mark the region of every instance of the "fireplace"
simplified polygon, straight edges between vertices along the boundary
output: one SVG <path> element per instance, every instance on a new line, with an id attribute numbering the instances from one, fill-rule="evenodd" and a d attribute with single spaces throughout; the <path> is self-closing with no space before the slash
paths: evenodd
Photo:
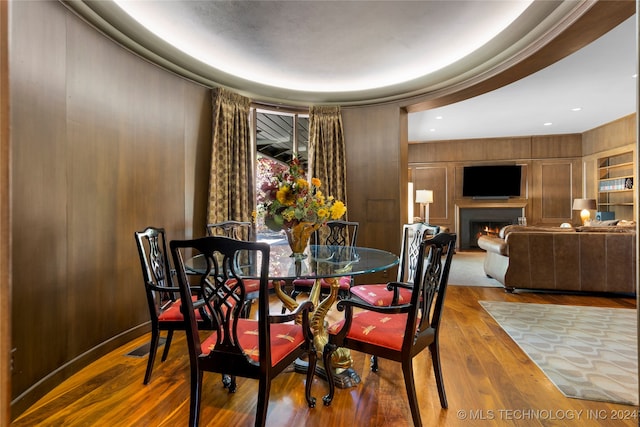
<path id="1" fill-rule="evenodd" d="M 516 224 L 518 217 L 524 216 L 524 207 L 501 206 L 481 207 L 479 206 L 475 207 L 458 207 L 458 223 L 457 227 L 459 240 L 459 250 L 470 250 L 478 248 L 477 241 L 478 237 L 483 234 L 497 234 L 502 227 L 511 224 Z"/>
<path id="2" fill-rule="evenodd" d="M 490 235 L 497 236 L 501 228 L 507 225 L 515 223 L 511 221 L 478 220 L 469 221 L 469 241 L 467 247 L 462 249 L 478 249 L 479 247 L 477 243 L 478 238 L 483 235 Z"/>

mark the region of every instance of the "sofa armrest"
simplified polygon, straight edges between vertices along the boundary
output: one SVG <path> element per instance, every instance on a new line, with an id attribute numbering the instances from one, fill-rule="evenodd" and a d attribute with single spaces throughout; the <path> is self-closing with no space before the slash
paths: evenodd
<path id="1" fill-rule="evenodd" d="M 478 246 L 488 252 L 496 253 L 504 256 L 508 256 L 508 249 L 507 244 L 505 240 L 495 236 L 483 235 L 478 238 Z"/>

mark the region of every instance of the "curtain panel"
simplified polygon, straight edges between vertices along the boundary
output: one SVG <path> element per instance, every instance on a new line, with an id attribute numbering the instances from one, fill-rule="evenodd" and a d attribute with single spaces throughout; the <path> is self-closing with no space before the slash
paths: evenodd
<path id="1" fill-rule="evenodd" d="M 343 127 L 340 107 L 315 107 L 310 108 L 309 123 L 309 176 L 321 179 L 323 193 L 327 196 L 333 196 L 347 205 L 346 180 L 346 159 Z"/>
<path id="2" fill-rule="evenodd" d="M 252 221 L 252 213 L 254 209 L 254 190 L 253 163 L 249 123 L 250 105 L 249 99 L 222 88 L 212 90 L 213 116 L 212 144 L 209 187 L 209 196 L 207 210 L 207 223 L 215 223 L 228 220 L 245 221 Z"/>

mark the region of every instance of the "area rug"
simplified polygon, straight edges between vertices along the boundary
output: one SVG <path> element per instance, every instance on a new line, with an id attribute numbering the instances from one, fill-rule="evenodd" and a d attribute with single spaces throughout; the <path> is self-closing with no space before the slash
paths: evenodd
<path id="1" fill-rule="evenodd" d="M 485 256 L 485 251 L 457 251 L 452 258 L 452 263 L 449 276 L 448 284 L 453 285 L 491 287 L 503 287 L 501 283 L 494 279 L 486 276 L 483 265 Z"/>
<path id="2" fill-rule="evenodd" d="M 524 303 L 478 301 L 481 305 L 496 321 L 563 394 L 568 397 L 633 405 L 638 405 L 637 317 L 635 309 L 624 309 Z"/>

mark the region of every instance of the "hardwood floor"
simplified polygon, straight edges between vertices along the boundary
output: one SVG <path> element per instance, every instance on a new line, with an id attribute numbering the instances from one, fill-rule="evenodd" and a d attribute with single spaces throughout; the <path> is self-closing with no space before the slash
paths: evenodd
<path id="1" fill-rule="evenodd" d="M 426 351 L 415 359 L 414 367 L 422 418 L 424 426 L 638 426 L 636 407 L 564 397 L 546 377 L 478 304 L 478 300 L 487 300 L 635 308 L 635 299 L 535 293 L 506 294 L 501 288 L 449 286 L 441 333 L 441 355 L 449 408 L 443 411 L 440 407 L 430 359 Z M 148 335 L 135 340 L 92 364 L 63 383 L 13 422 L 12 426 L 96 426 L 178 426 L 187 424 L 189 394 L 188 363 L 184 334 L 175 335 L 167 362 L 160 363 L 158 355 L 151 383 L 146 386 L 142 384 L 147 358 L 131 358 L 127 353 L 148 341 Z M 360 385 L 350 389 L 338 389 L 331 407 L 322 406 L 321 398 L 327 391 L 325 381 L 315 378 L 312 391 L 319 403 L 310 410 L 304 400 L 304 376 L 293 372 L 284 373 L 275 380 L 271 390 L 267 426 L 410 426 L 411 422 L 401 371 L 397 363 L 381 360 L 378 374 L 369 372 L 369 356 L 353 352 L 354 367 L 363 379 Z M 238 392 L 230 395 L 222 387 L 219 375 L 205 374 L 200 426 L 253 426 L 258 382 L 238 378 Z M 615 415 L 623 415 L 627 420 L 615 420 Z M 274 311 L 281 306 L 274 304 Z"/>

